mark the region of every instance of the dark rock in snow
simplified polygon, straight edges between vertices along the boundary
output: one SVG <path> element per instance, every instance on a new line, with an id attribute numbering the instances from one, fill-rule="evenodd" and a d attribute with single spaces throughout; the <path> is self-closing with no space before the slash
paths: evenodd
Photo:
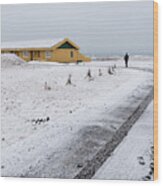
<path id="1" fill-rule="evenodd" d="M 83 167 L 83 164 L 79 163 L 77 166 L 77 168 L 79 168 Z"/>
<path id="2" fill-rule="evenodd" d="M 2 138 L 2 141 L 5 141 L 5 138 Z"/>

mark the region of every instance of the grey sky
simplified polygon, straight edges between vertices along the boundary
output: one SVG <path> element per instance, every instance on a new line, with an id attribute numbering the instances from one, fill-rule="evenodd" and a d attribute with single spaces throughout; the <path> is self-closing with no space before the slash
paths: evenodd
<path id="1" fill-rule="evenodd" d="M 1 27 L 2 41 L 12 41 L 25 40 L 42 39 L 63 38 L 68 37 L 77 43 L 81 48 L 82 52 L 92 55 L 105 55 L 122 54 L 127 51 L 132 54 L 153 54 L 153 1 L 138 1 L 136 2 L 107 2 L 85 3 L 36 4 L 4 5 L 1 6 Z"/>

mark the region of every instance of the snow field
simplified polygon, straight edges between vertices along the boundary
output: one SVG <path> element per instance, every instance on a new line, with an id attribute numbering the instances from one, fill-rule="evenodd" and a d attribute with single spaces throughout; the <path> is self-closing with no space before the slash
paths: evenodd
<path id="1" fill-rule="evenodd" d="M 53 63 L 40 63 L 34 62 L 20 69 L 21 68 L 4 69 L 2 72 L 2 130 L 2 138 L 4 139 L 2 142 L 2 160 L 4 168 L 2 174 L 8 176 L 23 176 L 28 172 L 35 167 L 39 167 L 38 171 L 43 168 L 47 158 L 55 153 L 56 159 L 64 156 L 69 152 L 66 148 L 76 136 L 76 134 L 82 127 L 96 124 L 101 125 L 97 121 L 101 116 L 101 114 L 121 101 L 137 87 L 138 92 L 140 85 L 147 84 L 151 85 L 154 76 L 151 73 L 136 69 L 128 69 L 122 68 L 123 65 L 121 61 L 110 61 L 108 62 L 94 62 L 75 65 L 76 64 L 69 65 Z M 117 65 L 115 76 L 107 73 L 108 67 L 115 64 Z M 142 67 L 152 69 L 152 60 L 143 62 Z M 88 71 L 90 68 L 94 80 L 90 81 L 85 77 Z M 65 85 L 70 73 L 72 76 L 72 81 L 73 85 Z M 140 67 L 140 62 L 132 62 L 132 67 Z M 46 91 L 44 87 L 45 81 L 51 89 Z M 98 73 L 100 67 L 103 75 L 99 77 Z M 45 120 L 49 117 L 49 121 Z M 40 122 L 36 123 L 37 119 Z M 56 161 L 59 167 L 59 162 Z"/>

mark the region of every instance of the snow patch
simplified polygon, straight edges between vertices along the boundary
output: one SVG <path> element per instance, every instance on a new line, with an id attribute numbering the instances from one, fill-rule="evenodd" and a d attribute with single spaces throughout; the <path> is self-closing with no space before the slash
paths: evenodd
<path id="1" fill-rule="evenodd" d="M 1 54 L 1 67 L 4 68 L 9 68 L 15 66 L 25 65 L 25 61 L 17 56 L 18 55 L 12 54 Z"/>

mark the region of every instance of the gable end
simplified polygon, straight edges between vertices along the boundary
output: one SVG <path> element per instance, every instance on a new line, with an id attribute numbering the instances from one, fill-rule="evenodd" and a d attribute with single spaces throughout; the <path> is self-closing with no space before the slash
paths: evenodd
<path id="1" fill-rule="evenodd" d="M 75 47 L 67 41 L 66 42 L 59 46 L 58 49 L 78 49 Z"/>

